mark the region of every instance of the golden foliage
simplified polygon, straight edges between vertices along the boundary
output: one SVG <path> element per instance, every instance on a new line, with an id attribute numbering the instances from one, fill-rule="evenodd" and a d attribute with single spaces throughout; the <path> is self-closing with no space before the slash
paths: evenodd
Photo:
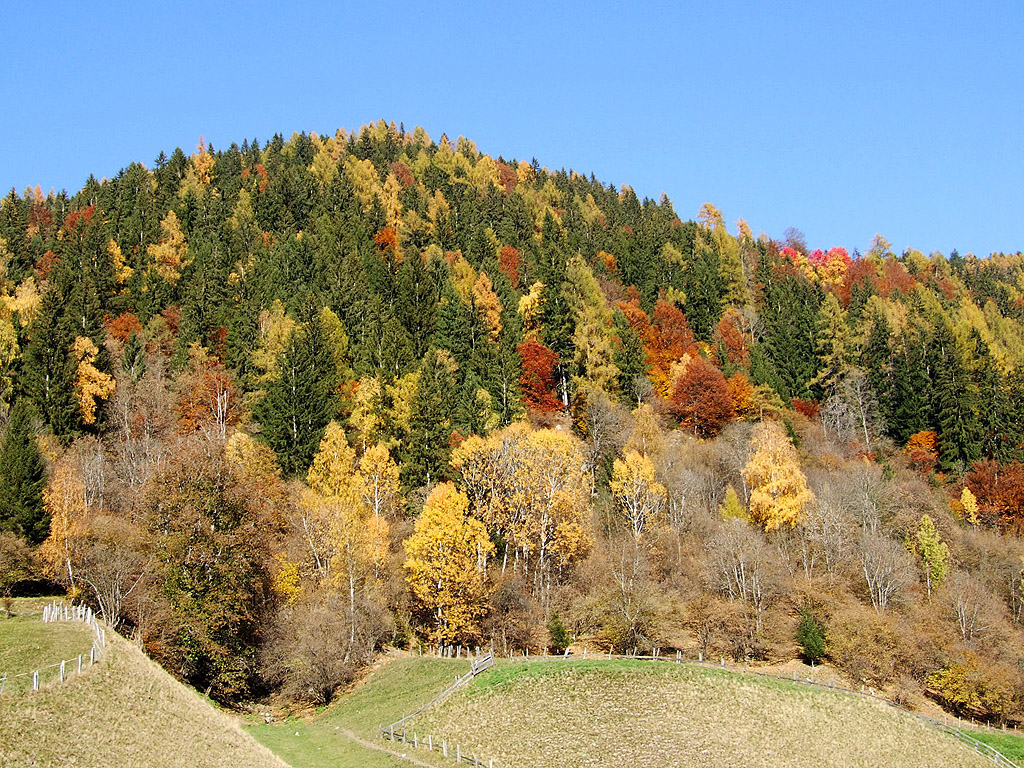
<path id="1" fill-rule="evenodd" d="M 477 637 L 480 623 L 486 611 L 486 602 L 490 591 L 486 576 L 487 560 L 495 550 L 483 524 L 469 515 L 469 499 L 451 483 L 442 483 L 432 490 L 415 525 L 414 533 L 405 541 L 407 581 L 416 602 L 431 618 L 435 642 L 442 643 Z"/>
<path id="2" fill-rule="evenodd" d="M 288 605 L 294 604 L 301 594 L 301 590 L 298 565 L 290 561 L 285 554 L 279 553 L 274 558 L 271 580 L 271 590 Z"/>
<path id="3" fill-rule="evenodd" d="M 654 465 L 650 458 L 633 450 L 627 450 L 623 458 L 614 460 L 610 488 L 617 507 L 624 516 L 635 539 L 639 541 L 645 532 L 652 530 L 660 523 L 667 499 L 667 492 L 665 486 L 655 480 Z"/>
<path id="4" fill-rule="evenodd" d="M 540 281 L 536 281 L 530 288 L 527 294 L 521 297 L 518 304 L 518 312 L 522 316 L 524 324 L 524 330 L 528 333 L 537 331 L 539 327 L 540 311 L 542 304 L 542 294 L 545 284 Z"/>
<path id="5" fill-rule="evenodd" d="M 399 470 L 385 445 L 375 445 L 365 451 L 359 462 L 357 474 L 357 486 L 362 502 L 375 517 L 392 517 L 398 512 L 401 502 L 399 475 Z"/>
<path id="6" fill-rule="evenodd" d="M 94 364 L 98 355 L 98 348 L 88 337 L 76 337 L 73 346 L 73 354 L 77 361 L 77 372 L 74 386 L 77 393 L 83 422 L 87 424 L 95 424 L 96 416 L 97 400 L 105 400 L 113 394 L 116 384 L 113 377 L 97 369 Z"/>
<path id="7" fill-rule="evenodd" d="M 969 488 L 965 486 L 962 491 L 960 498 L 960 504 L 965 520 L 971 524 L 977 526 L 979 522 L 978 514 L 979 506 L 976 498 Z"/>
<path id="8" fill-rule="evenodd" d="M 134 272 L 132 268 L 127 265 L 121 249 L 114 239 L 110 238 L 107 244 L 106 249 L 111 258 L 111 263 L 116 281 L 119 285 L 123 285 L 130 279 Z"/>
<path id="9" fill-rule="evenodd" d="M 159 242 L 148 246 L 146 251 L 154 260 L 154 267 L 159 276 L 171 285 L 176 285 L 181 275 L 181 270 L 188 265 L 187 255 L 188 247 L 180 227 L 180 222 L 172 208 L 160 223 L 163 234 Z"/>
<path id="10" fill-rule="evenodd" d="M 322 496 L 344 496 L 352 491 L 355 475 L 354 470 L 355 452 L 348 444 L 344 429 L 336 422 L 332 421 L 328 425 L 307 474 L 308 483 L 313 491 Z"/>
<path id="11" fill-rule="evenodd" d="M 784 525 L 795 526 L 800 519 L 803 508 L 813 500 L 814 496 L 807 486 L 806 478 L 800 467 L 798 454 L 781 426 L 773 421 L 763 421 L 754 428 L 751 441 L 754 452 L 743 470 L 744 477 L 751 488 L 750 499 L 750 518 L 766 530 L 773 530 Z"/>
<path id="12" fill-rule="evenodd" d="M 590 498 L 592 481 L 577 440 L 566 432 L 545 429 L 534 431 L 526 424 L 513 424 L 486 437 L 470 436 L 453 454 L 452 464 L 461 472 L 477 516 L 508 543 L 505 567 L 510 554 L 514 557 L 513 567 L 533 574 L 535 592 L 546 593 L 553 570 L 575 562 L 587 553 L 592 539 Z"/>
<path id="13" fill-rule="evenodd" d="M 477 312 L 480 316 L 492 339 L 497 340 L 502 328 L 501 320 L 502 304 L 493 289 L 493 285 L 485 272 L 481 271 L 473 286 L 472 291 Z"/>

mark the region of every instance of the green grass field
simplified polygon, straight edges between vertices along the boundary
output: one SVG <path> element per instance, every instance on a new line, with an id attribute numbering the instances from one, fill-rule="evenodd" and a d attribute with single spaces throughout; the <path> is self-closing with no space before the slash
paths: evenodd
<path id="1" fill-rule="evenodd" d="M 377 668 L 352 692 L 341 696 L 335 703 L 310 718 L 293 718 L 280 723 L 247 725 L 248 732 L 295 768 L 318 768 L 327 764 L 341 768 L 393 768 L 410 764 L 385 753 L 365 747 L 347 733 L 374 745 L 414 755 L 420 761 L 440 766 L 453 764 L 426 750 L 413 750 L 381 740 L 378 735 L 378 727 L 392 722 L 417 709 L 467 671 L 470 665 L 464 660 L 405 657 L 391 660 Z"/>
<path id="2" fill-rule="evenodd" d="M 991 746 L 996 749 L 1009 759 L 1020 765 L 1024 765 L 1024 737 L 1019 736 L 1008 733 L 1004 734 L 995 733 L 988 731 L 977 731 L 969 729 L 964 731 L 971 736 Z"/>
<path id="3" fill-rule="evenodd" d="M 50 666 L 64 660 L 76 659 L 79 654 L 84 655 L 86 663 L 93 640 L 93 632 L 83 623 L 75 622 L 43 624 L 40 615 L 42 601 L 19 601 L 12 617 L 0 616 L 0 677 L 5 673 L 9 676 L 4 686 L 4 694 L 10 694 L 28 690 L 31 686 L 31 677 L 23 673 L 39 670 L 41 684 L 46 685 L 59 676 L 59 669 Z"/>

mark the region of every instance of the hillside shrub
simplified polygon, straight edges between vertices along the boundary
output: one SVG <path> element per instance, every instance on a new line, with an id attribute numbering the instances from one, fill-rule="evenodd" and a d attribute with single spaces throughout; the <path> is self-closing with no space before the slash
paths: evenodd
<path id="1" fill-rule="evenodd" d="M 806 606 L 801 609 L 801 616 L 799 625 L 797 629 L 796 638 L 801 647 L 805 659 L 813 664 L 821 661 L 826 656 L 826 639 L 824 629 L 811 609 Z"/>

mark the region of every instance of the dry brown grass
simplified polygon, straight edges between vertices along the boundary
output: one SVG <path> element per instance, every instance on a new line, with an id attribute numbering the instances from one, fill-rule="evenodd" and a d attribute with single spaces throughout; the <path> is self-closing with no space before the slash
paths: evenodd
<path id="1" fill-rule="evenodd" d="M 66 766 L 112 768 L 287 768 L 286 764 L 242 731 L 234 719 L 219 710 L 179 683 L 129 643 L 108 630 L 108 652 L 96 667 L 60 685 L 53 686 L 36 693 L 0 697 L 0 766 Z"/>
<path id="2" fill-rule="evenodd" d="M 503 766 L 605 766 L 609 768 L 632 765 L 785 768 L 838 765 L 854 768 L 961 766 L 965 768 L 988 766 L 988 761 L 914 718 L 876 701 L 769 680 L 672 665 L 604 662 L 539 663 L 491 671 L 437 710 L 428 712 L 406 727 L 422 733 L 441 734 L 467 751 L 487 756 Z"/>

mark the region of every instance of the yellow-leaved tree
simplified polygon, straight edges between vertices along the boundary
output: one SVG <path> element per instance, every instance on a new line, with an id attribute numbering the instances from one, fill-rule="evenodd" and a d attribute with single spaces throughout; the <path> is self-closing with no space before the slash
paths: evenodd
<path id="1" fill-rule="evenodd" d="M 188 246 L 181 229 L 178 217 L 172 208 L 160 223 L 162 236 L 158 243 L 152 244 L 147 247 L 147 252 L 153 259 L 154 268 L 158 275 L 171 285 L 176 285 L 181 275 L 181 271 L 188 263 Z"/>
<path id="2" fill-rule="evenodd" d="M 401 504 L 399 470 L 391 456 L 388 448 L 383 445 L 375 445 L 365 451 L 359 462 L 357 474 L 357 488 L 364 506 L 376 517 L 389 518 L 396 514 Z"/>
<path id="3" fill-rule="evenodd" d="M 754 428 L 751 439 L 753 452 L 743 471 L 743 476 L 751 489 L 749 511 L 751 519 L 766 530 L 774 530 L 784 525 L 795 526 L 800 519 L 803 508 L 815 498 L 808 488 L 806 477 L 801 469 L 797 452 L 781 425 L 773 421 L 763 421 Z"/>
<path id="4" fill-rule="evenodd" d="M 357 627 L 357 607 L 367 602 L 379 585 L 389 553 L 389 527 L 387 521 L 368 507 L 364 500 L 362 480 L 355 471 L 355 452 L 348 444 L 343 428 L 335 422 L 330 422 L 307 474 L 309 489 L 303 491 L 300 502 L 304 535 L 323 582 L 346 591 L 349 605 L 349 644 L 354 644 Z"/>
<path id="5" fill-rule="evenodd" d="M 74 385 L 78 395 L 83 424 L 94 424 L 96 419 L 97 400 L 106 400 L 115 391 L 116 385 L 114 378 L 96 368 L 95 364 L 99 350 L 89 337 L 76 337 L 73 346 L 73 357 L 78 361 Z"/>
<path id="6" fill-rule="evenodd" d="M 960 499 L 964 519 L 969 523 L 976 526 L 979 524 L 978 511 L 979 513 L 979 506 L 976 497 L 966 485 L 962 491 Z"/>
<path id="7" fill-rule="evenodd" d="M 623 515 L 635 540 L 639 542 L 643 535 L 658 525 L 663 516 L 667 497 L 667 492 L 665 486 L 656 481 L 653 463 L 650 458 L 634 450 L 627 450 L 623 458 L 614 460 L 610 488 L 617 507 Z"/>
<path id="8" fill-rule="evenodd" d="M 502 560 L 502 572 L 508 567 L 510 558 L 514 570 L 532 578 L 534 592 L 546 603 L 554 572 L 569 566 L 587 553 L 592 539 L 591 503 L 592 479 L 578 441 L 569 433 L 546 429 L 533 431 L 527 424 L 515 424 L 484 437 L 471 436 L 453 454 L 453 464 L 461 473 L 476 514 L 505 544 Z"/>
<path id="9" fill-rule="evenodd" d="M 416 522 L 413 534 L 405 541 L 407 581 L 419 609 L 428 616 L 433 628 L 433 640 L 439 644 L 477 638 L 479 634 L 479 623 L 485 614 L 490 589 L 487 578 L 487 561 L 495 550 L 483 524 L 469 515 L 469 499 L 451 483 L 443 483 L 434 487 L 427 499 L 423 510 Z"/>

